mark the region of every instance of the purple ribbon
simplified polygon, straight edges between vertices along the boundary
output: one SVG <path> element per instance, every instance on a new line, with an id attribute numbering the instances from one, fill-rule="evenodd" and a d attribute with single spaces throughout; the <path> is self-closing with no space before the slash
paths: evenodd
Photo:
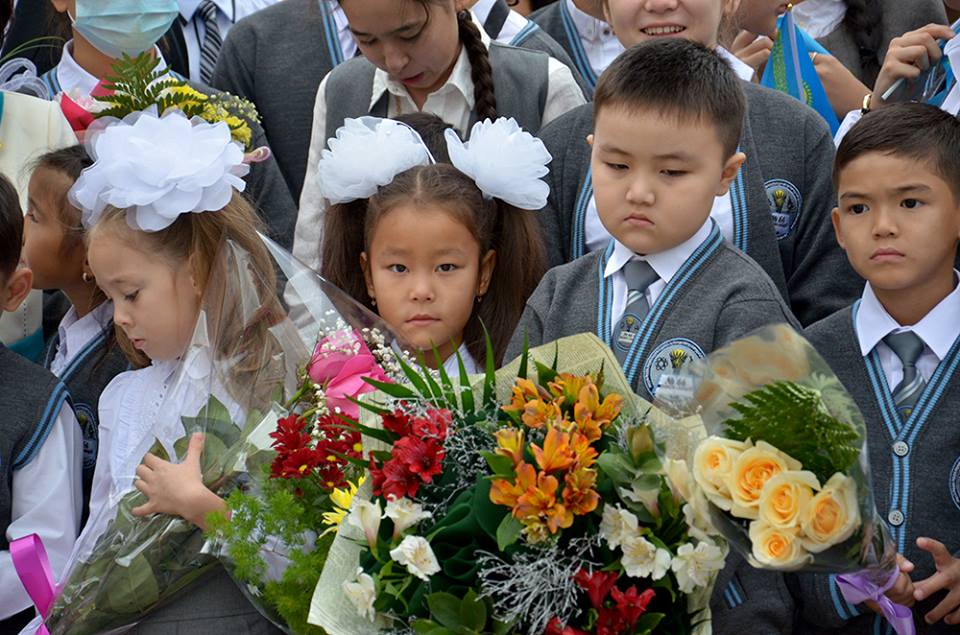
<path id="1" fill-rule="evenodd" d="M 46 552 L 41 539 L 35 534 L 30 534 L 9 543 L 9 550 L 14 567 L 27 593 L 42 616 L 46 618 L 56 596 L 56 587 Z M 42 623 L 37 631 L 37 635 L 49 635 L 48 631 Z"/>
<path id="2" fill-rule="evenodd" d="M 898 635 L 915 635 L 916 630 L 911 609 L 891 601 L 885 594 L 896 582 L 900 573 L 899 567 L 895 567 L 884 585 L 879 586 L 871 580 L 867 571 L 846 575 L 838 575 L 836 579 L 840 592 L 848 602 L 855 605 L 868 601 L 876 603 L 884 616 L 894 629 Z"/>

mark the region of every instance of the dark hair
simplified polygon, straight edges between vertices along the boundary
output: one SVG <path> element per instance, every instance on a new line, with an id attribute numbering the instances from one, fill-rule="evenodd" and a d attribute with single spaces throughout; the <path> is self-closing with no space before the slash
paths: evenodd
<path id="1" fill-rule="evenodd" d="M 450 163 L 445 137 L 445 131 L 452 128 L 456 132 L 453 126 L 434 114 L 421 112 L 396 116 L 394 119 L 407 125 L 414 129 L 419 135 L 437 163 Z"/>
<path id="2" fill-rule="evenodd" d="M 846 134 L 837 151 L 833 168 L 834 185 L 838 186 L 840 174 L 852 162 L 865 154 L 877 153 L 907 158 L 925 163 L 928 167 L 948 184 L 956 200 L 960 201 L 960 120 L 932 105 L 913 103 L 901 103 L 868 113 Z"/>
<path id="3" fill-rule="evenodd" d="M 630 112 L 653 110 L 663 115 L 672 115 L 683 121 L 694 120 L 713 124 L 728 156 L 734 155 L 739 144 L 746 107 L 746 100 L 738 79 L 728 64 L 716 53 L 700 44 L 680 38 L 665 38 L 640 44 L 630 48 L 616 58 L 600 77 L 595 91 L 593 108 L 595 120 L 602 109 L 610 106 L 623 108 Z"/>
<path id="4" fill-rule="evenodd" d="M 93 160 L 87 153 L 83 146 L 78 144 L 43 154 L 30 165 L 31 172 L 41 168 L 61 173 L 73 182 L 78 179 L 82 171 L 93 164 Z M 81 220 L 81 212 L 70 203 L 67 196 L 69 191 L 64 191 L 58 202 L 58 220 L 64 228 L 64 241 L 60 247 L 64 253 L 83 243 L 84 231 Z"/>
<path id="5" fill-rule="evenodd" d="M 17 190 L 6 176 L 0 173 L 0 277 L 5 280 L 9 276 L 17 269 L 21 254 L 23 235 L 23 215 Z"/>
<path id="6" fill-rule="evenodd" d="M 867 84 L 872 85 L 880 71 L 882 61 L 880 57 L 883 44 L 882 29 L 882 18 L 883 10 L 881 0 L 846 0 L 847 10 L 844 18 L 843 25 L 853 38 L 859 50 L 861 72 L 860 76 L 864 77 Z"/>
<path id="7" fill-rule="evenodd" d="M 478 121 L 497 118 L 496 98 L 489 56 L 489 52 L 483 43 L 480 31 L 474 23 L 470 11 L 459 11 L 457 15 L 458 31 L 459 39 L 467 53 L 471 68 L 471 78 L 474 85 L 474 94 L 475 108 Z M 452 0 L 410 0 L 418 3 L 428 11 L 427 4 L 451 4 Z"/>
<path id="8" fill-rule="evenodd" d="M 539 226 L 533 214 L 515 208 L 497 199 L 487 200 L 470 178 L 451 165 L 440 163 L 415 167 L 402 173 L 370 199 L 332 206 L 326 211 L 324 235 L 337 238 L 323 241 L 321 274 L 329 281 L 347 292 L 358 301 L 373 310 L 358 257 L 361 252 L 368 250 L 369 240 L 380 218 L 400 203 L 412 203 L 420 207 L 440 205 L 468 229 L 480 245 L 481 256 L 492 249 L 497 253 L 497 261 L 485 298 L 474 310 L 464 330 L 463 340 L 471 354 L 477 361 L 485 358 L 484 326 L 490 334 L 496 364 L 501 362 L 509 339 L 522 313 L 527 299 L 546 271 L 546 260 Z"/>

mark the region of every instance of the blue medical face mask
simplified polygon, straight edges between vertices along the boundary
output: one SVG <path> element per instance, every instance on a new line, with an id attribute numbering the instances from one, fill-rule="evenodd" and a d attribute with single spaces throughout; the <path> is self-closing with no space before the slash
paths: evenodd
<path id="1" fill-rule="evenodd" d="M 179 14 L 178 0 L 76 0 L 76 18 L 72 17 L 74 29 L 95 48 L 109 57 L 118 58 L 125 54 L 135 56 L 153 47 L 170 27 Z"/>

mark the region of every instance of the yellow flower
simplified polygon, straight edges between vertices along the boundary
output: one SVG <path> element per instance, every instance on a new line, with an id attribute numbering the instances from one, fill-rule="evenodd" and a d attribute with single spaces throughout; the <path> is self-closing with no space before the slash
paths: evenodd
<path id="1" fill-rule="evenodd" d="M 321 534 L 321 537 L 326 534 L 337 530 L 339 526 L 347 515 L 353 499 L 359 488 L 363 483 L 365 477 L 361 476 L 355 484 L 348 482 L 348 488 L 337 488 L 332 491 L 330 495 L 331 502 L 333 503 L 333 511 L 323 513 L 323 523 L 329 527 Z"/>
<path id="2" fill-rule="evenodd" d="M 812 557 L 803 547 L 797 531 L 793 529 L 779 529 L 771 526 L 761 520 L 757 520 L 750 523 L 749 534 L 752 546 L 752 557 L 757 566 L 769 568 L 781 571 L 789 571 L 799 569 L 812 561 Z"/>
<path id="3" fill-rule="evenodd" d="M 799 525 L 801 512 L 807 510 L 815 491 L 819 489 L 819 482 L 813 473 L 806 471 L 786 471 L 772 477 L 765 483 L 761 493 L 759 504 L 759 518 L 768 524 L 779 529 L 794 529 Z"/>
<path id="4" fill-rule="evenodd" d="M 802 541 L 805 548 L 813 553 L 818 553 L 832 546 L 846 541 L 860 525 L 860 516 L 856 484 L 853 480 L 843 474 L 837 473 L 830 478 L 819 493 L 813 496 L 807 507 L 801 514 Z"/>
<path id="5" fill-rule="evenodd" d="M 728 483 L 735 462 L 745 450 L 752 446 L 746 443 L 714 436 L 706 439 L 699 444 L 694 453 L 694 463 L 693 476 L 696 483 L 703 491 L 707 498 L 719 508 L 729 511 L 731 507 L 731 497 Z"/>
<path id="6" fill-rule="evenodd" d="M 770 478 L 784 471 L 801 469 L 800 463 L 766 442 L 760 441 L 754 446 L 742 452 L 735 460 L 726 482 L 732 501 L 730 512 L 733 516 L 748 519 L 758 519 L 760 495 L 765 484 Z"/>

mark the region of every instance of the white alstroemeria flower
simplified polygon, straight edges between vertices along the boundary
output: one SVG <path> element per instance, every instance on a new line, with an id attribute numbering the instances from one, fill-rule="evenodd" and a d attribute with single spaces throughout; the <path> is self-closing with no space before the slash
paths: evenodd
<path id="1" fill-rule="evenodd" d="M 424 511 L 422 505 L 415 503 L 406 497 L 389 500 L 384 511 L 384 515 L 392 520 L 394 524 L 394 538 L 398 537 L 406 530 L 418 524 L 420 521 L 431 517 L 431 513 Z"/>
<path id="2" fill-rule="evenodd" d="M 627 510 L 623 509 L 618 505 L 604 505 L 600 529 L 600 534 L 607 542 L 611 550 L 626 542 L 628 538 L 639 536 L 638 529 L 638 520 L 636 516 Z"/>
<path id="3" fill-rule="evenodd" d="M 700 542 L 695 549 L 692 543 L 687 543 L 678 548 L 677 554 L 670 565 L 677 578 L 679 590 L 684 593 L 690 593 L 697 588 L 705 588 L 710 584 L 714 577 L 723 567 L 725 563 L 725 554 L 723 549 L 707 542 Z"/>
<path id="4" fill-rule="evenodd" d="M 378 533 L 382 515 L 379 501 L 372 503 L 370 501 L 354 499 L 352 508 L 347 519 L 348 524 L 362 530 L 371 549 L 376 545 Z"/>
<path id="5" fill-rule="evenodd" d="M 374 580 L 358 566 L 356 581 L 352 582 L 344 581 L 342 587 L 345 595 L 356 608 L 360 616 L 372 622 L 375 618 L 376 612 L 374 608 L 374 604 L 376 597 Z"/>
<path id="6" fill-rule="evenodd" d="M 406 536 L 397 548 L 390 551 L 390 555 L 393 560 L 406 567 L 408 572 L 424 581 L 428 581 L 430 576 L 440 571 L 440 566 L 427 540 L 419 536 Z"/>
<path id="7" fill-rule="evenodd" d="M 657 547 L 652 543 L 639 535 L 626 539 L 621 546 L 623 551 L 621 562 L 627 575 L 636 578 L 650 578 L 655 581 L 664 577 L 670 568 L 671 560 L 670 551 Z"/>

